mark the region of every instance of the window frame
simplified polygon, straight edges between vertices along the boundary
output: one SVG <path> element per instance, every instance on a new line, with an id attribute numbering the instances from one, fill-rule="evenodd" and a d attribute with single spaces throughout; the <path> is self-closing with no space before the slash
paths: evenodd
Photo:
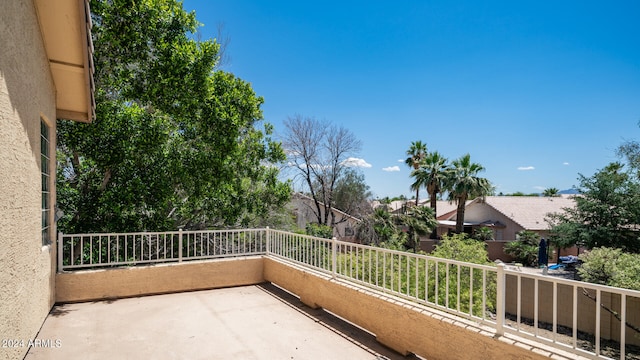
<path id="1" fill-rule="evenodd" d="M 52 219 L 53 187 L 51 175 L 52 166 L 51 147 L 51 127 L 44 117 L 40 116 L 40 164 L 41 186 L 41 237 L 42 245 L 45 246 L 52 244 L 51 234 L 52 224 Z"/>

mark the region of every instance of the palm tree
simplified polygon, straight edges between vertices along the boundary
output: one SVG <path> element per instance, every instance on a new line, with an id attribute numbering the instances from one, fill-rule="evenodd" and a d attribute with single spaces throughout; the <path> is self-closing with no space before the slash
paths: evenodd
<path id="1" fill-rule="evenodd" d="M 558 189 L 554 187 L 550 188 L 544 189 L 543 196 L 548 197 L 556 197 L 560 195 L 559 193 L 559 189 Z"/>
<path id="2" fill-rule="evenodd" d="M 405 162 L 409 167 L 413 168 L 413 171 L 417 170 L 427 154 L 427 146 L 422 141 L 418 140 L 411 143 L 410 148 L 405 152 L 408 156 L 405 161 Z M 422 185 L 418 183 L 415 188 L 412 184 L 411 189 L 416 191 L 416 205 L 418 205 L 419 195 L 419 190 Z"/>
<path id="3" fill-rule="evenodd" d="M 456 233 L 463 233 L 464 216 L 466 201 L 471 198 L 472 199 L 478 196 L 485 196 L 492 192 L 492 187 L 489 181 L 485 178 L 477 177 L 478 173 L 485 170 L 483 166 L 477 163 L 472 163 L 470 159 L 470 155 L 466 154 L 460 158 L 453 161 L 452 166 L 447 174 L 447 178 L 445 182 L 445 188 L 449 193 L 449 201 L 455 201 L 457 205 L 456 226 Z"/>
<path id="4" fill-rule="evenodd" d="M 412 185 L 412 189 L 415 184 L 420 184 L 425 186 L 430 196 L 430 206 L 436 215 L 437 213 L 437 194 L 441 193 L 446 179 L 448 170 L 447 159 L 443 157 L 438 151 L 427 154 L 419 168 L 419 169 L 413 171 L 412 175 L 417 179 Z"/>
<path id="5" fill-rule="evenodd" d="M 405 247 L 413 249 L 413 253 L 417 253 L 419 250 L 420 240 L 420 236 L 429 234 L 437 227 L 437 223 L 433 209 L 422 206 L 415 206 L 408 211 L 407 214 L 401 215 L 398 219 L 401 225 L 406 226 L 408 241 Z"/>

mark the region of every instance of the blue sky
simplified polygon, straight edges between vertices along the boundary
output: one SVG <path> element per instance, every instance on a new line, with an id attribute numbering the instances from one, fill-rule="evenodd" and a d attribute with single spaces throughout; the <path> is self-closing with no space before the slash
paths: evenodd
<path id="1" fill-rule="evenodd" d="M 229 60 L 222 68 L 251 83 L 257 94 L 264 97 L 264 120 L 273 124 L 278 134 L 284 131 L 281 121 L 296 114 L 326 120 L 351 130 L 363 144 L 360 154 L 354 154 L 369 166 L 361 169 L 375 197 L 410 195 L 409 167 L 397 161 L 403 158 L 412 141 L 420 140 L 451 160 L 468 153 L 487 170 L 482 174 L 496 186 L 498 192 L 538 192 L 550 186 L 563 190 L 578 184 L 578 173 L 589 176 L 616 159 L 615 150 L 624 140 L 640 139 L 640 2 L 636 1 L 330 1 L 228 1 L 186 0 L 184 9 L 196 11 L 202 40 L 216 37 L 220 23 L 230 40 L 226 50 Z"/>

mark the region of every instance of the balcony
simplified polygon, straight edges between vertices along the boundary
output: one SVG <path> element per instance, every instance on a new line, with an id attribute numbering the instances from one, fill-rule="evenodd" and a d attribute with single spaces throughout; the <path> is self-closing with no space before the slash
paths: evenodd
<path id="1" fill-rule="evenodd" d="M 518 359 L 637 358 L 639 340 L 633 328 L 639 322 L 640 292 L 613 288 L 489 266 L 471 264 L 266 229 L 249 230 L 120 234 L 60 235 L 59 240 L 59 273 L 56 280 L 56 299 L 61 303 L 47 320 L 39 336 L 43 340 L 59 340 L 70 347 L 79 346 L 78 337 L 103 344 L 109 350 L 123 349 L 127 324 L 143 327 L 128 344 L 143 349 L 164 349 L 167 357 L 223 357 L 226 351 L 248 351 L 252 358 L 267 358 L 271 347 L 280 348 L 287 357 L 314 358 L 314 350 L 293 356 L 296 345 L 315 337 L 295 330 L 304 326 L 284 323 L 288 315 L 271 310 L 270 302 L 263 298 L 268 289 L 283 289 L 296 296 L 313 311 L 344 319 L 401 356 L 413 355 L 430 359 L 459 359 L 495 358 Z M 142 307 L 127 311 L 105 312 L 108 326 L 99 321 L 84 321 L 89 330 L 77 327 L 71 319 L 83 306 L 88 313 L 98 313 L 101 307 L 137 302 Z M 395 357 L 354 337 L 329 340 L 319 349 L 338 348 L 343 340 L 366 352 L 348 358 Z M 32 348 L 27 358 L 54 355 L 63 348 Z M 227 292 L 238 292 L 250 305 L 244 305 L 238 300 L 213 300 Z M 177 309 L 164 311 L 162 305 L 150 313 L 154 301 L 185 305 Z M 283 341 L 279 336 L 288 330 L 298 335 Z M 65 332 L 75 333 L 75 340 L 60 339 Z M 219 346 L 221 338 L 228 338 L 229 350 Z M 268 327 L 281 318 L 284 329 Z M 190 353 L 193 341 L 203 353 Z M 225 302 L 239 305 L 226 313 Z M 251 318 L 250 332 L 240 329 Z M 330 354 L 322 351 L 318 359 Z M 173 294 L 140 298 L 156 294 Z"/>

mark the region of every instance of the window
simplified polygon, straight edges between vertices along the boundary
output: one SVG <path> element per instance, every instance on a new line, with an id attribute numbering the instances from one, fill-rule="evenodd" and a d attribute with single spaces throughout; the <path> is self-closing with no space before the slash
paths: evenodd
<path id="1" fill-rule="evenodd" d="M 345 226 L 345 236 L 354 236 L 355 234 L 353 228 L 347 226 L 346 228 Z"/>
<path id="2" fill-rule="evenodd" d="M 50 220 L 51 216 L 51 205 L 50 172 L 50 159 L 49 148 L 50 144 L 49 135 L 49 127 L 45 121 L 41 118 L 41 165 L 40 163 L 41 171 L 41 182 L 42 190 L 41 188 L 42 200 L 42 244 L 46 245 L 50 244 L 50 230 L 51 224 Z"/>

